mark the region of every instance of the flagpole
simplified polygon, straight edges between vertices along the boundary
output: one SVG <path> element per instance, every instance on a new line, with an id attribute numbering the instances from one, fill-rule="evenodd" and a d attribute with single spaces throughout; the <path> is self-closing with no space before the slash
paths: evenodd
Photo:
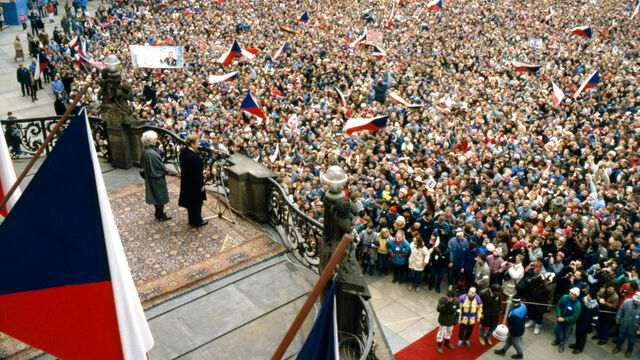
<path id="1" fill-rule="evenodd" d="M 331 258 L 330 258 L 328 263 L 302 307 L 270 360 L 280 360 L 289 346 L 315 302 L 330 279 L 338 263 L 341 259 L 352 240 L 351 236 L 345 234 L 342 238 Z"/>
<path id="2" fill-rule="evenodd" d="M 15 182 L 6 194 L 4 198 L 0 203 L 0 209 L 4 208 L 4 207 L 20 184 L 24 179 L 34 164 L 51 141 L 60 128 L 68 118 L 78 102 L 84 94 L 90 85 L 88 82 L 78 93 L 68 108 L 47 137 Z"/>

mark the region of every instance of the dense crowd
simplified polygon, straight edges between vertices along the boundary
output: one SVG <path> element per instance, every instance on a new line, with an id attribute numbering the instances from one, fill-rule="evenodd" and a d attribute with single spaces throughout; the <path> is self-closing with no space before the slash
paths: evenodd
<path id="1" fill-rule="evenodd" d="M 79 66 L 67 42 L 75 35 L 86 38 L 91 56 L 98 61 L 113 53 L 122 61 L 124 78 L 131 84 L 137 98 L 131 103 L 139 118 L 182 135 L 199 134 L 203 144 L 243 153 L 274 170 L 293 203 L 311 217 L 322 220 L 323 174 L 330 165 L 341 165 L 350 177 L 345 191 L 361 212 L 355 225 L 360 240 L 357 253 L 367 273 L 393 271 L 393 282 L 410 281 L 409 290 L 419 290 L 423 283 L 440 293 L 443 277 L 451 290 L 501 293 L 539 304 L 555 304 L 576 289 L 581 302 L 596 301 L 603 312 L 596 330 L 602 345 L 615 329 L 615 313 L 625 299 L 631 299 L 638 288 L 640 258 L 639 179 L 639 41 L 638 19 L 629 20 L 635 3 L 610 1 L 444 1 L 442 11 L 429 11 L 425 2 L 406 0 L 397 3 L 390 29 L 386 28 L 393 1 L 243 1 L 206 2 L 166 1 L 101 3 L 94 14 L 85 14 L 82 2 L 64 3 L 65 17 L 50 39 L 45 31 L 28 37 L 31 56 L 44 47 L 53 61 L 44 78 L 58 84 L 60 104 L 100 71 L 90 66 Z M 179 69 L 132 68 L 128 45 L 183 45 L 185 66 Z M 377 132 L 344 132 L 348 112 L 353 119 L 389 115 L 387 126 Z M 558 107 L 553 105 L 551 80 L 570 96 L 592 72 L 598 69 L 601 83 L 576 98 L 566 97 Z M 373 58 L 371 45 L 349 47 L 366 29 L 383 32 L 384 59 Z M 260 49 L 253 60 L 239 57 L 227 68 L 216 61 L 236 40 L 242 46 Z M 240 104 L 250 90 L 267 119 L 241 113 Z M 547 306 L 529 305 L 527 315 L 537 335 Z M 208 84 L 209 75 L 220 75 L 239 69 L 240 77 L 232 82 Z M 509 63 L 514 60 L 542 66 L 535 74 L 519 72 Z M 91 88 L 84 103 L 97 115 L 99 88 Z M 389 100 L 390 91 L 421 107 L 416 112 Z M 594 33 L 591 40 L 569 33 L 576 26 L 590 26 Z M 286 52 L 273 61 L 272 53 L 286 43 Z M 335 88 L 341 89 L 349 109 L 339 102 Z M 306 10 L 310 23 L 294 21 Z M 550 7 L 554 15 L 544 21 Z M 482 334 L 490 339 L 492 329 Z"/>

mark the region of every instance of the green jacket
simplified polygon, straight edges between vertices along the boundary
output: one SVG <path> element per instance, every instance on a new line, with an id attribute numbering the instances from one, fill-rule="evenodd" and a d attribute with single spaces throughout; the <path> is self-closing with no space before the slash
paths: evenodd
<path id="1" fill-rule="evenodd" d="M 452 326 L 458 324 L 459 314 L 459 304 L 458 299 L 454 298 L 451 302 L 447 302 L 446 297 L 443 297 L 438 300 L 437 310 L 439 314 L 438 319 L 439 325 L 444 326 Z"/>
<path id="2" fill-rule="evenodd" d="M 578 298 L 572 302 L 569 297 L 569 295 L 565 295 L 561 297 L 556 306 L 556 316 L 564 318 L 564 322 L 568 325 L 572 325 L 576 323 L 581 311 L 581 306 L 580 302 Z"/>

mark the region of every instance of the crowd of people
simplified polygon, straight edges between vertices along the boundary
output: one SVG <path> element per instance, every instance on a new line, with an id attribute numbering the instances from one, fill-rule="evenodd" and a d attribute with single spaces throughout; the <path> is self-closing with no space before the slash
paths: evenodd
<path id="1" fill-rule="evenodd" d="M 587 334 L 594 326 L 600 346 L 617 333 L 615 353 L 629 335 L 629 356 L 640 324 L 619 315 L 638 311 L 637 291 L 640 260 L 640 221 L 638 217 L 640 154 L 638 18 L 630 20 L 636 2 L 545 0 L 538 2 L 444 0 L 441 10 L 430 11 L 426 2 L 411 0 L 221 1 L 161 1 L 102 2 L 94 14 L 85 13 L 81 3 L 64 4 L 65 14 L 50 41 L 46 31 L 30 34 L 29 54 L 46 51 L 52 61 L 44 79 L 56 82 L 62 104 L 85 82 L 100 76 L 98 69 L 78 62 L 69 41 L 75 36 L 86 39 L 91 57 L 99 61 L 114 53 L 122 62 L 123 79 L 130 83 L 136 97 L 131 103 L 138 117 L 183 136 L 197 134 L 202 144 L 242 153 L 274 170 L 292 202 L 310 217 L 323 221 L 322 197 L 327 188 L 320 180 L 329 165 L 341 165 L 349 176 L 345 191 L 361 212 L 355 225 L 360 240 L 357 254 L 367 274 L 393 272 L 393 282 L 408 282 L 408 289 L 418 291 L 424 286 L 439 293 L 446 278 L 448 289 L 444 302 L 466 303 L 497 303 L 509 297 L 526 303 L 526 325 L 539 334 L 547 307 L 557 306 L 556 343 L 563 352 L 570 332 L 576 330 L 575 353 L 582 351 Z M 182 45 L 185 67 L 177 69 L 133 68 L 128 45 Z M 461 317 L 454 321 L 467 326 L 460 344 L 467 344 L 475 323 L 481 321 L 481 342 L 490 344 L 498 317 Z M 348 118 L 370 118 L 388 114 L 387 125 L 377 131 L 345 132 L 344 127 Z M 238 57 L 228 68 L 216 61 L 235 42 L 259 50 L 254 59 Z M 568 96 L 554 107 L 552 81 L 570 96 L 597 69 L 601 81 L 575 98 Z M 351 45 L 367 30 L 381 32 L 383 56 L 374 56 L 372 44 Z M 265 115 L 264 119 L 241 112 L 240 103 L 249 91 Z M 83 99 L 93 116 L 98 114 L 99 89 L 94 85 Z M 209 75 L 220 75 L 239 69 L 238 79 L 209 85 Z M 518 72 L 510 61 L 541 65 L 536 73 Z M 591 26 L 591 39 L 571 34 L 572 27 Z M 389 99 L 390 91 L 420 108 L 410 108 Z M 584 313 L 597 306 L 601 314 L 596 326 Z M 284 42 L 287 46 L 282 56 L 272 57 Z M 295 21 L 307 11 L 309 22 Z M 337 89 L 344 95 L 345 103 L 340 102 Z"/>

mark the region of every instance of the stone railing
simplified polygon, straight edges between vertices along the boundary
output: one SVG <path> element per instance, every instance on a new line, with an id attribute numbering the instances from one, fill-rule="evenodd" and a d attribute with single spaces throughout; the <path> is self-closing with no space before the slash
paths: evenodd
<path id="1" fill-rule="evenodd" d="M 268 195 L 269 202 L 268 206 L 269 224 L 283 235 L 285 245 L 294 256 L 307 267 L 317 273 L 319 261 L 317 249 L 318 242 L 322 240 L 324 235 L 322 223 L 306 215 L 290 201 L 289 196 L 275 179 L 269 178 L 271 184 Z M 360 315 L 358 325 L 359 330 L 356 334 L 340 331 L 338 335 L 341 359 L 375 359 L 373 348 L 374 328 L 374 314 L 367 300 L 359 296 L 360 304 Z"/>

